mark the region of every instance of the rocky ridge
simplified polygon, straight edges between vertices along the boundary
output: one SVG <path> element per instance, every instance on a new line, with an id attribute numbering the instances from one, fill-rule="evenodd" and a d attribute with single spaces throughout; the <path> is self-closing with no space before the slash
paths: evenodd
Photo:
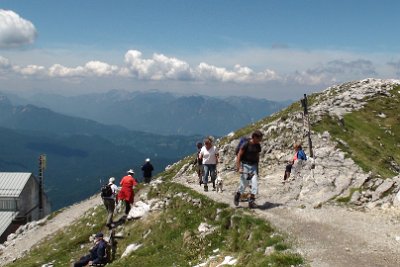
<path id="1" fill-rule="evenodd" d="M 295 141 L 302 141 L 304 150 L 308 152 L 307 133 L 302 112 L 292 112 L 262 126 L 260 130 L 264 133 L 263 149 L 260 160 L 259 199 L 266 199 L 275 203 L 288 205 L 320 207 L 321 205 L 339 197 L 350 198 L 350 203 L 363 208 L 371 208 L 378 206 L 385 208 L 399 205 L 400 175 L 383 179 L 370 173 L 366 173 L 337 147 L 339 140 L 332 138 L 328 131 L 321 134 L 312 131 L 312 137 L 314 156 L 300 166 L 294 166 L 294 172 L 289 182 L 283 185 L 281 184 L 285 166 L 292 156 L 292 146 Z M 326 115 L 342 118 L 344 114 L 361 109 L 369 99 L 382 95 L 390 97 L 393 87 L 400 84 L 399 80 L 366 79 L 331 87 L 316 95 L 314 104 L 309 106 L 310 124 L 316 123 Z M 225 186 L 233 191 L 237 184 L 237 176 L 233 170 L 235 159 L 234 151 L 238 143 L 237 138 L 220 146 L 220 155 L 221 161 L 218 166 L 219 175 L 224 179 Z M 186 164 L 176 176 L 181 180 L 183 176 L 187 183 L 196 183 L 197 179 L 193 171 L 194 165 Z M 353 190 L 362 188 L 361 192 Z"/>
<path id="2" fill-rule="evenodd" d="M 281 116 L 258 127 L 265 135 L 260 165 L 259 190 L 256 201 L 259 207 L 251 211 L 255 216 L 268 220 L 277 228 L 287 233 L 292 238 L 298 252 L 304 256 L 312 267 L 341 266 L 400 266 L 400 233 L 398 229 L 400 218 L 399 202 L 400 198 L 400 176 L 382 178 L 365 172 L 337 146 L 341 140 L 334 139 L 329 132 L 317 133 L 312 131 L 312 139 L 315 157 L 300 166 L 295 166 L 290 182 L 282 184 L 285 165 L 292 157 L 292 146 L 294 141 L 303 141 L 303 147 L 308 152 L 306 132 L 301 112 L 297 111 Z M 388 80 L 367 79 L 331 87 L 315 96 L 316 100 L 309 106 L 311 123 L 321 120 L 324 115 L 335 116 L 340 119 L 347 113 L 364 107 L 368 100 L 381 95 L 391 97 L 393 88 L 400 83 L 396 80 Z M 233 197 L 238 187 L 238 174 L 233 170 L 235 159 L 234 151 L 239 141 L 236 133 L 231 133 L 226 138 L 216 142 L 220 149 L 221 161 L 218 165 L 219 176 L 224 179 L 224 189 L 223 193 L 205 192 L 198 184 L 194 165 L 189 162 L 182 167 L 174 180 L 208 196 L 217 201 L 228 203 L 233 207 Z M 342 205 L 336 200 L 347 197 L 349 205 Z M 243 199 L 238 208 L 248 207 Z"/>

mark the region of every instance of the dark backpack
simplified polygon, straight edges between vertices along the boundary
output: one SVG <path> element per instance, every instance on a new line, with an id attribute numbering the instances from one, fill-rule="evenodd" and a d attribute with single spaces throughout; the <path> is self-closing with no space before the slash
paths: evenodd
<path id="1" fill-rule="evenodd" d="M 235 154 L 236 156 L 239 152 L 242 146 L 246 144 L 248 141 L 249 143 L 250 138 L 246 137 L 242 137 L 239 142 L 235 150 Z"/>
<path id="2" fill-rule="evenodd" d="M 110 184 L 105 184 L 107 185 L 103 185 L 101 188 L 101 196 L 102 198 L 107 197 L 111 197 L 113 193 L 112 189 Z"/>
<path id="3" fill-rule="evenodd" d="M 106 263 L 111 263 L 113 259 L 112 251 L 112 247 L 110 243 L 108 242 L 104 242 L 106 243 L 106 247 L 105 254 L 103 261 Z"/>

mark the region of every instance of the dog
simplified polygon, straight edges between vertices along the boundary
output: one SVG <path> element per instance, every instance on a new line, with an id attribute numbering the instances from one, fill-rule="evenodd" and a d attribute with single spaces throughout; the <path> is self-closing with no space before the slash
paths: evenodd
<path id="1" fill-rule="evenodd" d="M 218 175 L 215 181 L 216 185 L 216 190 L 217 194 L 218 192 L 222 193 L 223 191 L 223 181 L 221 177 L 219 176 Z"/>

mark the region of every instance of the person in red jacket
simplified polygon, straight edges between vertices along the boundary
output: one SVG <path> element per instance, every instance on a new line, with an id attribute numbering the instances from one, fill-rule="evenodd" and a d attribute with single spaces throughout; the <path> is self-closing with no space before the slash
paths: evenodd
<path id="1" fill-rule="evenodd" d="M 134 198 L 134 193 L 133 188 L 138 184 L 133 176 L 135 172 L 131 169 L 127 171 L 128 175 L 124 176 L 120 182 L 121 188 L 120 192 L 118 194 L 118 199 L 123 201 L 125 204 L 125 213 L 126 217 L 128 215 L 131 208 L 131 204 L 133 204 Z"/>

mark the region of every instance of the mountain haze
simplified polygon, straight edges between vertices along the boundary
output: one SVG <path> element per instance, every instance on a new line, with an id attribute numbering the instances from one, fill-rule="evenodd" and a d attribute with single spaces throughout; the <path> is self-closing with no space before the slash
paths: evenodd
<path id="1" fill-rule="evenodd" d="M 46 184 L 48 193 L 55 209 L 80 200 L 98 190 L 99 180 L 112 175 L 119 177 L 126 169 L 134 167 L 138 170 L 144 159 L 150 156 L 157 172 L 181 157 L 193 152 L 195 142 L 202 140 L 202 136 L 187 134 L 194 133 L 205 133 L 209 134 L 226 133 L 256 119 L 261 113 L 274 111 L 281 104 L 251 98 L 233 97 L 224 100 L 201 96 L 178 97 L 168 93 L 154 92 L 144 93 L 138 92 L 132 93 L 114 90 L 104 94 L 94 94 L 72 97 L 66 97 L 55 95 L 37 95 L 27 99 L 14 95 L 0 95 L 0 126 L 3 137 L 1 141 L 4 153 L 0 157 L 2 171 L 22 171 L 35 172 L 37 168 L 37 159 L 41 153 L 48 156 L 48 164 Z M 67 189 L 66 198 L 59 198 L 62 189 Z M 139 170 L 136 177 L 141 178 Z M 175 134 L 169 136 L 159 134 Z M 71 189 L 77 185 L 79 189 Z M 90 190 L 81 186 L 86 185 Z M 243 110 L 249 110 L 246 114 Z M 14 143 L 14 147 L 8 145 Z"/>
<path id="2" fill-rule="evenodd" d="M 258 120 L 286 106 L 288 102 L 277 102 L 247 97 L 235 97 L 221 98 L 202 96 L 178 96 L 168 93 L 155 91 L 151 92 L 129 92 L 118 90 L 113 90 L 106 93 L 91 94 L 68 97 L 51 94 L 40 94 L 24 99 L 15 96 L 11 97 L 16 104 L 33 104 L 37 106 L 48 108 L 57 112 L 90 119 L 106 124 L 123 126 L 129 129 L 167 135 L 191 135 L 196 134 L 221 136 L 247 124 Z"/>
<path id="3" fill-rule="evenodd" d="M 60 114 L 46 108 L 41 108 L 30 104 L 22 106 L 14 106 L 8 98 L 0 95 L 0 146 L 2 150 L 0 157 L 0 171 L 16 171 L 37 173 L 39 155 L 47 154 L 47 164 L 45 186 L 54 210 L 78 201 L 87 197 L 99 190 L 100 180 L 105 181 L 110 176 L 121 177 L 127 169 L 134 168 L 136 172 L 136 178 L 141 179 L 140 167 L 146 157 L 150 157 L 155 168 L 155 173 L 159 172 L 167 165 L 192 152 L 196 141 L 202 139 L 198 136 L 165 136 L 129 130 L 121 126 L 109 126 L 90 120 Z"/>

